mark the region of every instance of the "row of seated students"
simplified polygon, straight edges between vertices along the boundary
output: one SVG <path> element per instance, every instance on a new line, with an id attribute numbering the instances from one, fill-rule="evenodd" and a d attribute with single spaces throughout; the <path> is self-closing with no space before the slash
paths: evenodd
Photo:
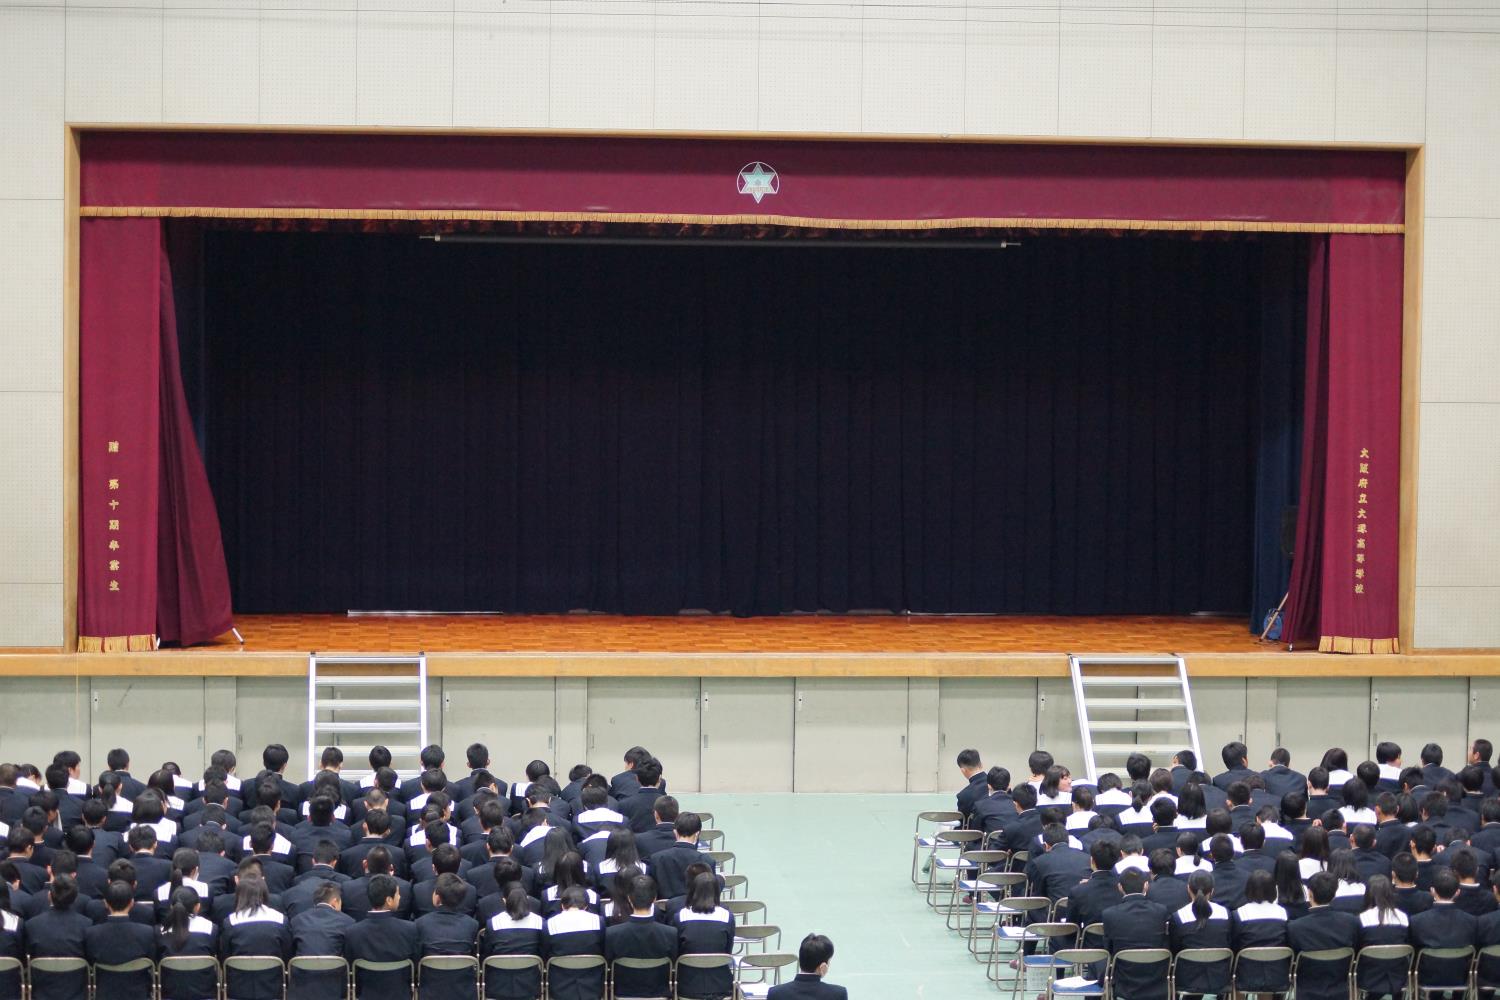
<path id="1" fill-rule="evenodd" d="M 965 750 L 957 760 L 967 782 L 957 799 L 966 827 L 985 832 L 985 845 L 1012 852 L 1013 867 L 1026 873 L 1026 893 L 1052 899 L 1056 919 L 1096 929 L 1082 935 L 1085 947 L 1185 949 L 1289 946 L 1295 953 L 1407 943 L 1418 949 L 1500 946 L 1500 806 L 1489 741 L 1476 740 L 1458 773 L 1442 768 L 1443 750 L 1435 743 L 1422 748 L 1423 767 L 1403 767 L 1401 747 L 1382 742 L 1376 758 L 1348 770 L 1346 751 L 1334 747 L 1306 776 L 1292 769 L 1289 752 L 1278 747 L 1262 771 L 1250 770 L 1246 745 L 1235 741 L 1223 747 L 1224 772 L 1212 777 L 1199 771 L 1194 753 L 1181 750 L 1164 769 L 1137 753 L 1126 762 L 1128 785 L 1112 772 L 1094 785 L 1078 783 L 1043 750 L 1030 755 L 1030 779 L 1014 785 L 1005 767 L 983 768 L 977 751 Z M 1308 962 L 1299 973 L 1299 998 L 1346 1000 L 1348 964 Z M 1160 967 L 1120 964 L 1115 971 L 1114 993 L 1129 1000 L 1163 1000 L 1167 980 Z M 1228 987 L 1228 962 L 1179 968 L 1178 991 L 1218 994 Z M 1241 992 L 1284 991 L 1289 963 L 1243 963 L 1238 975 Z M 1404 986 L 1402 961 L 1362 965 L 1360 989 L 1399 995 Z M 1418 969 L 1423 984 L 1463 986 L 1469 965 L 1465 960 L 1431 960 Z M 1482 955 L 1477 967 L 1483 982 L 1500 986 L 1500 959 Z"/>
<path id="2" fill-rule="evenodd" d="M 217 751 L 201 782 L 189 784 L 170 765 L 136 780 L 123 750 L 110 751 L 109 768 L 92 787 L 79 779 L 80 756 L 64 750 L 41 776 L 47 788 L 27 788 L 31 767 L 0 763 L 0 815 L 8 853 L 0 863 L 0 958 L 81 958 L 97 967 L 177 956 L 340 956 L 349 961 L 400 962 L 436 955 L 603 956 L 606 960 L 730 953 L 734 938 L 734 916 L 719 903 L 723 880 L 699 845 L 702 820 L 665 794 L 660 762 L 639 746 L 626 753 L 627 769 L 610 780 L 579 764 L 560 787 L 542 761 L 527 766 L 527 781 L 509 787 L 490 772 L 488 750 L 478 743 L 467 749 L 468 776 L 451 782 L 442 770 L 442 748 L 423 749 L 424 772 L 414 782 L 398 783 L 385 748 L 372 749 L 373 779 L 362 786 L 341 778 L 342 752 L 326 748 L 320 773 L 298 787 L 284 779 L 288 753 L 280 744 L 265 748 L 262 771 L 253 780 L 236 780 L 234 754 Z M 218 971 L 162 971 L 163 1000 L 207 1000 L 217 995 Z M 680 967 L 680 995 L 707 1000 L 733 994 L 732 969 Z M 598 1000 L 605 978 L 598 968 L 551 972 L 549 994 L 559 1000 Z M 487 971 L 486 994 L 499 1000 L 537 997 L 541 976 L 526 969 Z M 32 967 L 33 1000 L 63 1000 L 85 995 L 85 972 L 44 972 Z M 473 998 L 475 973 L 448 970 L 421 976 L 422 1000 Z M 149 973 L 96 973 L 97 1000 L 131 1000 L 149 995 Z M 282 973 L 231 972 L 227 995 L 243 1000 L 281 997 Z M 294 970 L 290 995 L 315 1000 L 344 996 L 344 974 Z M 358 996 L 374 1000 L 411 997 L 409 973 L 359 972 Z M 666 971 L 621 969 L 614 995 L 633 998 L 664 994 Z M 20 973 L 0 972 L 0 998 L 20 997 Z"/>

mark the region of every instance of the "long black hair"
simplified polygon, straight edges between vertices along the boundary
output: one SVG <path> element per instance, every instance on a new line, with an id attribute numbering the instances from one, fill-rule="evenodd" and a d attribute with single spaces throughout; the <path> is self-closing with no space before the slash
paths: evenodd
<path id="1" fill-rule="evenodd" d="M 200 898 L 192 888 L 177 888 L 170 894 L 170 906 L 163 926 L 173 951 L 181 950 L 188 939 L 191 921 L 200 906 Z"/>

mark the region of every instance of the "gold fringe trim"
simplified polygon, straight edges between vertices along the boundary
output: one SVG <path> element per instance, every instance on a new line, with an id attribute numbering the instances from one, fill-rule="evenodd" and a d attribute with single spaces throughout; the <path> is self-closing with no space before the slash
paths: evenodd
<path id="1" fill-rule="evenodd" d="M 98 218 L 184 218 L 538 222 L 598 222 L 609 223 L 770 226 L 856 230 L 935 230 L 960 228 L 1203 231 L 1299 233 L 1404 234 L 1405 224 L 1274 222 L 1230 220 L 1167 220 L 1009 217 L 1005 218 L 967 217 L 936 219 L 885 219 L 873 220 L 770 215 L 720 215 L 578 212 L 533 212 L 477 210 L 300 208 L 296 207 L 248 208 L 151 206 L 80 206 L 80 216 Z"/>
<path id="2" fill-rule="evenodd" d="M 1354 638 L 1339 636 L 1321 636 L 1319 644 L 1319 652 L 1351 654 L 1400 654 L 1400 644 L 1397 638 L 1372 639 L 1366 638 Z"/>
<path id="3" fill-rule="evenodd" d="M 102 652 L 106 653 L 152 651 L 156 648 L 154 635 L 146 634 L 142 635 L 114 636 L 103 637 L 79 635 L 78 648 L 79 652 Z"/>

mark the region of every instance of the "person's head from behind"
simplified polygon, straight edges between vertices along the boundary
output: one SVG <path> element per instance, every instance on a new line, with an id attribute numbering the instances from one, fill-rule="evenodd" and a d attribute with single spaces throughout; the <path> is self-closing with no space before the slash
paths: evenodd
<path id="1" fill-rule="evenodd" d="M 1004 791 L 1009 789 L 1011 779 L 1010 772 L 1004 767 L 996 766 L 990 768 L 986 775 L 986 783 L 991 792 Z"/>
<path id="2" fill-rule="evenodd" d="M 695 875 L 688 888 L 688 906 L 694 913 L 712 913 L 719 904 L 719 888 L 717 879 L 710 871 Z"/>
<path id="3" fill-rule="evenodd" d="M 486 745 L 476 742 L 467 747 L 465 753 L 467 763 L 471 771 L 487 768 L 490 763 L 490 755 Z"/>
<path id="4" fill-rule="evenodd" d="M 399 904 L 399 886 L 395 878 L 387 874 L 380 874 L 371 876 L 367 885 L 367 897 L 371 910 L 377 911 L 386 910 L 394 910 Z"/>
<path id="5" fill-rule="evenodd" d="M 973 748 L 967 748 L 960 751 L 956 759 L 957 766 L 965 778 L 969 778 L 974 774 L 982 770 L 981 758 L 978 750 Z"/>
<path id="6" fill-rule="evenodd" d="M 1144 753 L 1134 752 L 1129 755 L 1126 762 L 1126 771 L 1132 782 L 1136 781 L 1147 780 L 1151 772 L 1151 761 Z"/>
<path id="7" fill-rule="evenodd" d="M 1232 741 L 1224 745 L 1221 751 L 1221 757 L 1225 767 L 1229 770 L 1244 768 L 1248 761 L 1248 749 L 1244 743 L 1237 741 Z"/>
<path id="8" fill-rule="evenodd" d="M 806 936 L 799 945 L 798 962 L 800 973 L 822 977 L 827 975 L 834 952 L 834 945 L 828 937 L 817 933 L 813 933 Z"/>
<path id="9" fill-rule="evenodd" d="M 1041 778 L 1049 768 L 1054 765 L 1054 758 L 1049 752 L 1042 750 L 1036 750 L 1028 756 L 1028 766 L 1034 779 Z"/>
<path id="10" fill-rule="evenodd" d="M 697 814 L 689 812 L 681 812 L 674 822 L 674 833 L 677 840 L 696 842 L 698 836 L 702 829 L 701 819 Z"/>
<path id="11" fill-rule="evenodd" d="M 1137 868 L 1132 867 L 1127 869 L 1118 876 L 1118 888 L 1122 895 L 1132 895 L 1144 892 L 1146 884 L 1146 874 Z"/>
<path id="12" fill-rule="evenodd" d="M 1313 906 L 1330 906 L 1336 895 L 1338 888 L 1338 877 L 1328 871 L 1320 871 L 1313 874 L 1307 883 L 1308 893 Z"/>
<path id="13" fill-rule="evenodd" d="M 1399 766 L 1402 756 L 1402 748 L 1397 744 L 1390 741 L 1383 741 L 1377 745 L 1375 755 L 1378 765 Z"/>

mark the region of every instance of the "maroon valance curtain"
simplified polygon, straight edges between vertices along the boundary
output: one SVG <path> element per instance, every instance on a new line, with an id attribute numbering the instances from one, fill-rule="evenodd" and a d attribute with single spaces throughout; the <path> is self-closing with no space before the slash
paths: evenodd
<path id="1" fill-rule="evenodd" d="M 79 585 L 79 648 L 85 652 L 153 649 L 156 639 L 188 645 L 209 640 L 233 627 L 228 582 L 216 510 L 193 433 L 179 365 L 171 266 L 160 219 L 83 219 L 81 239 L 80 357 L 81 539 Z"/>
<path id="2" fill-rule="evenodd" d="M 1305 413 L 1297 536 L 1284 631 L 1293 644 L 1316 642 L 1320 651 L 1347 653 L 1398 653 L 1398 538 L 1403 246 L 1401 236 L 1337 234 L 1316 237 L 1310 258 Z"/>

